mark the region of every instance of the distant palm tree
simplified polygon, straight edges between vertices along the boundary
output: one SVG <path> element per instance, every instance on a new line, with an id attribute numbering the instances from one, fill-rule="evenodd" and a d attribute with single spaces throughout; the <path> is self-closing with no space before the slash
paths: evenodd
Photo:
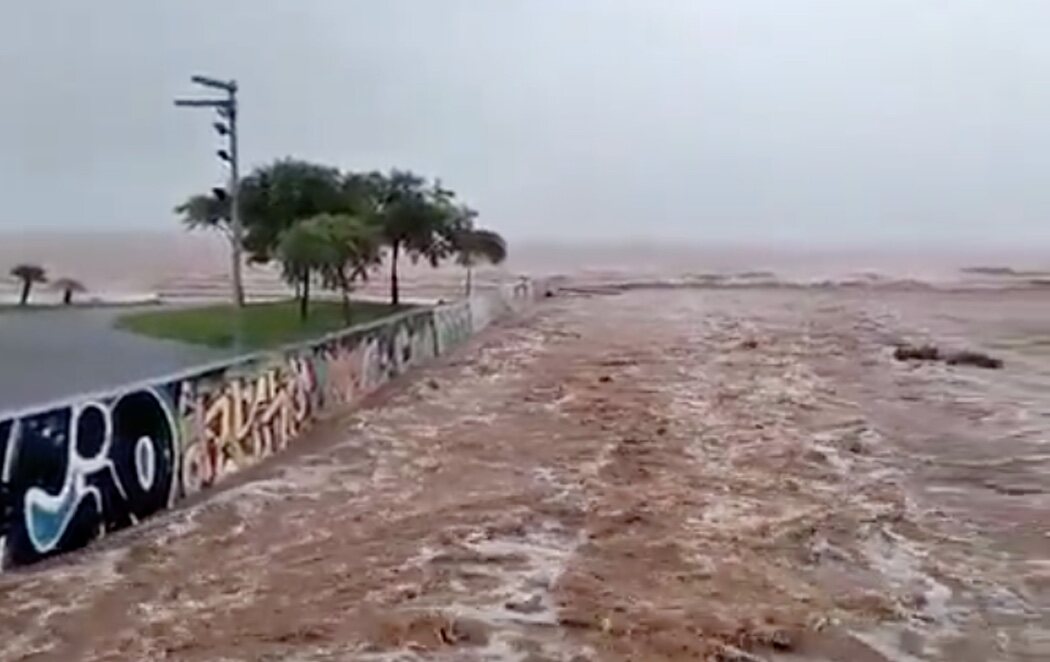
<path id="1" fill-rule="evenodd" d="M 63 293 L 63 305 L 71 305 L 74 293 L 81 293 L 86 291 L 86 287 L 81 283 L 75 279 L 63 277 L 56 280 L 52 283 L 52 288 Z"/>
<path id="2" fill-rule="evenodd" d="M 470 296 L 472 292 L 472 269 L 480 261 L 486 261 L 494 265 L 502 263 L 507 258 L 507 249 L 505 240 L 497 233 L 489 230 L 469 228 L 458 231 L 453 238 L 454 249 L 457 255 L 457 263 L 465 267 L 467 271 L 466 284 L 466 295 Z"/>
<path id="3" fill-rule="evenodd" d="M 384 241 L 390 249 L 390 280 L 391 304 L 398 305 L 400 301 L 398 269 L 400 255 L 407 254 L 413 261 L 423 258 L 435 268 L 444 259 L 450 256 L 450 237 L 455 217 L 452 201 L 453 193 L 441 187 L 439 181 L 430 186 L 424 178 L 407 171 L 392 171 L 389 176 L 379 178 L 377 201 L 372 214 L 379 221 Z"/>
<path id="4" fill-rule="evenodd" d="M 19 306 L 23 306 L 27 305 L 31 289 L 34 283 L 47 283 L 46 272 L 41 266 L 30 264 L 22 264 L 13 268 L 9 274 L 22 281 L 22 288 Z"/>

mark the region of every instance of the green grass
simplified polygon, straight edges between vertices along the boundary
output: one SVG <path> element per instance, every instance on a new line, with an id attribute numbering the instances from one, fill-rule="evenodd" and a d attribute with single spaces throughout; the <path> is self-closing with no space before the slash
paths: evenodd
<path id="1" fill-rule="evenodd" d="M 294 301 L 281 301 L 272 303 L 250 304 L 243 309 L 241 343 L 236 343 L 238 325 L 236 309 L 230 304 L 194 308 L 162 309 L 124 315 L 116 320 L 116 326 L 142 335 L 225 349 L 239 347 L 248 350 L 264 349 L 313 338 L 348 327 L 341 303 L 330 301 L 311 301 L 309 318 L 302 322 L 299 317 L 298 303 Z M 405 310 L 408 306 L 395 307 L 384 303 L 352 302 L 350 325 L 361 324 Z"/>

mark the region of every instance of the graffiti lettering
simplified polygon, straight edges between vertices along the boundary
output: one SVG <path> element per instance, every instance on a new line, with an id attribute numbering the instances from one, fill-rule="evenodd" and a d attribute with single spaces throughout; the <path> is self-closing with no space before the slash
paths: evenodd
<path id="1" fill-rule="evenodd" d="M 351 345 L 344 342 L 339 342 L 319 348 L 317 352 L 318 381 L 324 384 L 322 391 L 324 407 L 335 406 L 351 403 L 365 394 L 369 386 L 366 380 L 365 344 L 361 342 Z"/>
<path id="2" fill-rule="evenodd" d="M 304 359 L 292 358 L 284 366 L 272 367 L 253 377 L 228 378 L 213 391 L 205 384 L 185 385 L 180 411 L 191 442 L 185 450 L 183 461 L 183 488 L 189 494 L 211 485 L 225 475 L 238 471 L 286 447 L 290 440 L 299 433 L 312 412 L 315 387 L 314 373 L 310 362 Z"/>
<path id="3" fill-rule="evenodd" d="M 435 315 L 435 324 L 439 353 L 444 353 L 466 340 L 472 333 L 472 323 L 470 306 L 464 305 L 457 305 L 439 309 Z"/>

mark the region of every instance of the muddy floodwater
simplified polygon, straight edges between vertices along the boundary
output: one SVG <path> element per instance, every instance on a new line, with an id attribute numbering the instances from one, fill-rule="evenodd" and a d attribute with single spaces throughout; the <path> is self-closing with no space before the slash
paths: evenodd
<path id="1" fill-rule="evenodd" d="M 618 294 L 560 296 L 544 303 L 528 318 L 489 330 L 456 353 L 377 394 L 364 409 L 324 422 L 315 436 L 207 498 L 49 564 L 0 576 L 0 660 L 645 660 L 969 661 L 1050 659 L 1050 292 L 754 288 L 741 289 L 635 290 Z M 1003 370 L 895 361 L 892 346 L 905 341 L 987 352 L 1006 361 Z"/>

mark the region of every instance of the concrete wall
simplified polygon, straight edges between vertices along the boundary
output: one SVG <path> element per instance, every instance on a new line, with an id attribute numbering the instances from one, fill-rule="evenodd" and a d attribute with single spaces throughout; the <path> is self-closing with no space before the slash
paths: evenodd
<path id="1" fill-rule="evenodd" d="M 525 308 L 534 296 L 533 284 L 524 280 L 458 303 L 403 314 L 280 351 L 257 354 L 105 393 L 94 394 L 29 410 L 0 415 L 0 569 L 31 563 L 55 554 L 82 547 L 106 533 L 129 526 L 286 448 L 308 429 L 319 414 L 351 404 L 404 371 L 447 352 L 496 319 Z"/>

